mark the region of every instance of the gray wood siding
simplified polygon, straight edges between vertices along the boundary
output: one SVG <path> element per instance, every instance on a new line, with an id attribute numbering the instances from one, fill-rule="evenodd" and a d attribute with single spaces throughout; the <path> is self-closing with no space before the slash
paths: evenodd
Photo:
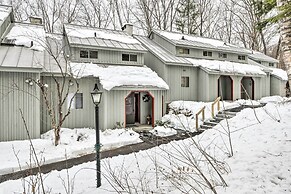
<path id="1" fill-rule="evenodd" d="M 28 127 L 29 133 L 32 138 L 40 138 L 40 104 L 39 95 L 40 97 L 39 88 L 35 84 L 31 86 L 24 81 L 28 78 L 39 79 L 39 73 L 24 73 L 0 72 L 0 141 L 19 140 L 28 139 L 27 135 L 19 109 L 21 109 Z"/>
<path id="2" fill-rule="evenodd" d="M 176 49 L 175 45 L 171 44 L 170 42 L 166 40 L 162 37 L 157 34 L 154 33 L 153 38 L 152 40 L 161 46 L 165 49 L 167 50 L 171 53 L 175 55 L 176 53 Z"/>
<path id="3" fill-rule="evenodd" d="M 92 101 L 90 93 L 93 89 L 96 82 L 96 79 L 92 78 L 83 78 L 79 80 L 78 79 L 79 87 L 79 92 L 77 93 L 83 93 L 83 108 L 81 109 L 71 109 L 71 113 L 70 114 L 65 121 L 62 127 L 72 128 L 76 128 L 85 127 L 94 128 L 95 126 L 94 105 Z M 42 101 L 42 107 L 41 126 L 41 132 L 43 133 L 51 129 L 51 121 L 47 111 L 47 109 L 44 103 Z M 43 81 L 48 84 L 51 89 L 49 95 L 50 95 L 50 99 L 56 102 L 57 98 L 56 87 L 51 77 L 43 77 Z M 63 107 L 63 113 L 67 112 L 68 108 L 68 99 L 67 99 Z M 76 91 L 74 86 L 73 86 L 69 93 L 73 93 Z"/>
<path id="4" fill-rule="evenodd" d="M 0 39 L 2 36 L 5 32 L 11 22 L 12 14 L 11 12 L 10 14 L 5 20 L 0 22 Z"/>
<path id="5" fill-rule="evenodd" d="M 198 87 L 198 69 L 195 67 L 172 66 L 171 66 L 169 65 L 167 68 L 168 79 L 164 81 L 168 83 L 170 90 L 168 91 L 168 95 L 170 98 L 166 100 L 168 101 L 181 100 L 190 100 L 194 101 L 198 99 L 198 91 L 197 93 Z M 181 77 L 184 76 L 189 77 L 189 87 L 181 87 Z"/>
<path id="6" fill-rule="evenodd" d="M 162 79 L 166 80 L 166 75 L 165 71 L 166 65 L 160 60 L 151 53 L 149 52 L 145 54 L 145 65 L 150 68 L 158 74 Z"/>
<path id="7" fill-rule="evenodd" d="M 238 60 L 238 54 L 224 52 L 220 52 L 206 49 L 199 49 L 189 48 L 189 54 L 179 54 L 179 49 L 182 48 L 188 48 L 186 47 L 176 47 L 176 51 L 175 52 L 176 56 L 187 57 L 192 58 L 190 57 L 204 59 L 214 60 L 229 61 L 241 63 L 246 63 L 248 62 L 248 58 L 246 55 L 246 60 Z M 203 51 L 208 51 L 212 52 L 212 56 L 203 56 Z M 225 53 L 227 54 L 227 58 L 219 58 L 219 53 Z"/>
<path id="8" fill-rule="evenodd" d="M 83 48 L 71 47 L 71 60 L 74 62 L 88 62 L 97 63 L 106 64 L 129 65 L 143 65 L 144 63 L 144 54 L 142 53 L 136 53 L 125 51 L 116 51 L 108 50 L 88 49 L 90 50 L 94 50 L 98 51 L 98 59 L 88 59 L 80 58 L 80 50 L 88 50 L 87 48 Z M 131 61 L 122 61 L 122 54 L 132 54 L 137 55 L 137 62 Z"/>
<path id="9" fill-rule="evenodd" d="M 273 95 L 286 96 L 286 91 L 285 89 L 287 81 L 284 81 L 273 76 L 271 76 L 270 81 L 270 93 L 271 97 Z"/>
<path id="10" fill-rule="evenodd" d="M 125 124 L 125 98 L 133 91 L 139 91 L 140 89 L 134 90 L 113 90 L 109 91 L 103 90 L 103 93 L 100 105 L 99 106 L 99 126 L 102 130 L 114 127 L 117 122 Z M 81 127 L 95 128 L 95 106 L 92 101 L 90 92 L 92 91 L 97 80 L 96 78 L 83 78 L 78 81 L 80 85 L 80 89 L 79 93 L 83 93 L 83 109 L 72 109 L 70 114 L 62 127 L 73 128 L 83 128 Z M 162 116 L 162 95 L 166 96 L 166 91 L 160 90 L 148 90 L 155 98 L 154 102 L 155 106 L 155 120 L 160 120 Z M 43 133 L 51 129 L 50 119 L 47 113 L 45 105 L 43 105 L 42 119 L 41 123 L 42 127 L 42 133 Z M 45 77 L 45 82 L 53 87 L 52 81 L 50 77 Z M 53 100 L 56 100 L 57 98 L 56 94 L 52 92 L 51 96 Z M 67 104 L 67 100 L 63 108 L 66 110 Z M 102 91 L 102 86 L 98 86 Z M 141 118 L 145 116 L 141 114 Z"/>

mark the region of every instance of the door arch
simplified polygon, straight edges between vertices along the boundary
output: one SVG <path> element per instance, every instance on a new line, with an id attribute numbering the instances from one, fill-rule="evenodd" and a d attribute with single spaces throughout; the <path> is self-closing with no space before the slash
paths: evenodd
<path id="1" fill-rule="evenodd" d="M 155 98 L 154 97 L 150 92 L 146 91 L 131 91 L 125 98 L 125 127 L 128 126 L 138 124 L 147 124 L 146 120 L 148 115 L 150 115 L 151 126 L 154 127 L 154 102 Z"/>
<path id="2" fill-rule="evenodd" d="M 243 77 L 241 80 L 241 99 L 250 99 L 254 100 L 254 81 L 252 77 Z"/>
<path id="3" fill-rule="evenodd" d="M 231 77 L 229 76 L 221 75 L 218 80 L 218 96 L 221 96 L 223 100 L 233 100 L 233 81 Z"/>

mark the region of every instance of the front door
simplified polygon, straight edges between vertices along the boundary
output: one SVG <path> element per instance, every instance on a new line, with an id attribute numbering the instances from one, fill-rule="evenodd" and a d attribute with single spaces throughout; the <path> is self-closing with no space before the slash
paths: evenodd
<path id="1" fill-rule="evenodd" d="M 127 98 L 126 96 L 125 102 L 126 120 L 126 125 L 131 125 L 136 124 L 140 122 L 140 107 L 139 103 L 140 103 L 139 99 L 140 95 L 139 92 L 132 92 Z"/>

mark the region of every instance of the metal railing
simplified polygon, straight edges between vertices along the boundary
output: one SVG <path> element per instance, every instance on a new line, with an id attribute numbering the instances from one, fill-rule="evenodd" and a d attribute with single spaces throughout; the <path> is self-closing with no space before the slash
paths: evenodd
<path id="1" fill-rule="evenodd" d="M 202 114 L 202 121 L 204 121 L 205 117 L 205 107 L 206 106 L 202 107 L 200 111 L 196 113 L 196 130 L 197 130 L 199 126 L 198 125 L 198 117 L 201 112 Z"/>
<path id="2" fill-rule="evenodd" d="M 215 115 L 214 112 L 214 108 L 216 103 L 217 105 L 217 109 L 219 112 L 220 108 L 220 101 L 221 97 L 219 97 L 221 96 L 217 97 L 215 101 L 212 103 L 211 108 L 211 114 L 213 119 Z"/>

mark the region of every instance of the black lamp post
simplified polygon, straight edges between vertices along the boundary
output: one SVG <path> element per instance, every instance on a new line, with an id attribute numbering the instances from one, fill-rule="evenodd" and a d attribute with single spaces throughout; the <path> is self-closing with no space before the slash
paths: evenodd
<path id="1" fill-rule="evenodd" d="M 97 84 L 95 84 L 95 86 L 92 92 L 91 91 L 91 95 L 94 105 L 95 103 L 95 113 L 96 131 L 96 142 L 95 146 L 96 154 L 96 164 L 97 182 L 97 188 L 101 186 L 101 176 L 100 159 L 100 143 L 99 126 L 99 105 L 101 101 L 102 93 L 103 92 L 99 90 Z"/>

